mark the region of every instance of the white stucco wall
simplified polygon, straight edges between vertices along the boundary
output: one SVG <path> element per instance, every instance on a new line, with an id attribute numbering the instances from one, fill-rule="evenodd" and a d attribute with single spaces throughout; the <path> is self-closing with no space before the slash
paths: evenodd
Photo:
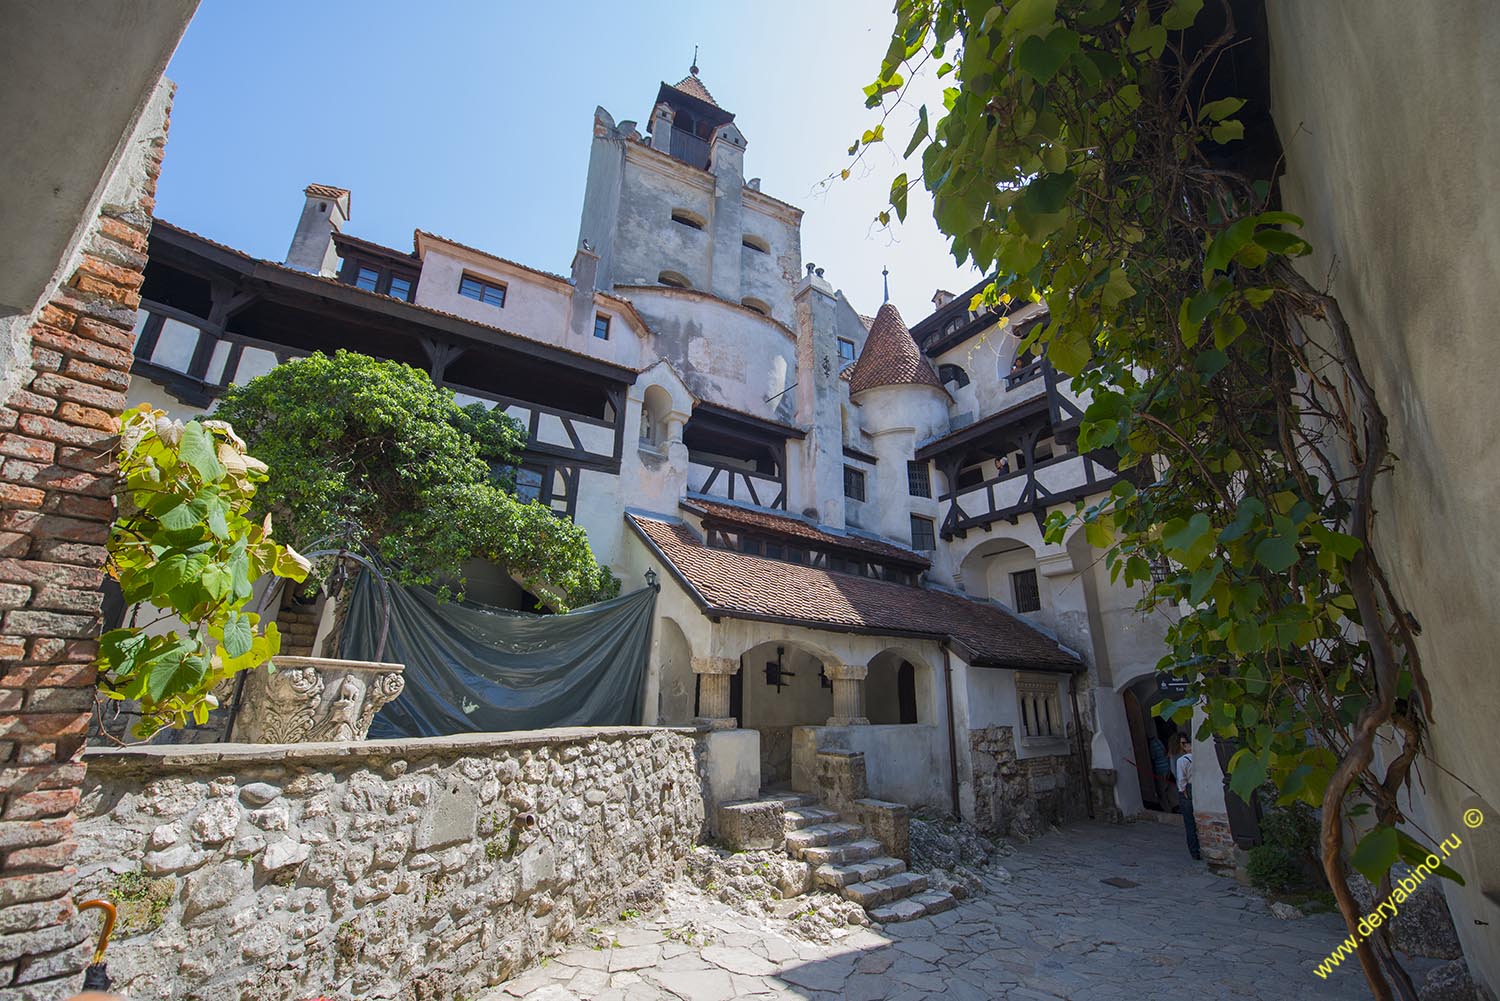
<path id="1" fill-rule="evenodd" d="M 1274 0 L 1268 6 L 1274 117 L 1287 157 L 1281 187 L 1284 207 L 1302 216 L 1315 254 L 1299 262 L 1304 274 L 1319 288 L 1330 280 L 1390 424 L 1391 446 L 1399 461 L 1379 489 L 1376 543 L 1398 596 L 1423 627 L 1417 642 L 1433 697 L 1429 752 L 1463 781 L 1424 767 L 1418 819 L 1437 838 L 1456 828 L 1467 804 L 1500 818 L 1500 685 L 1496 685 L 1494 612 L 1500 562 L 1500 496 L 1494 471 L 1500 459 L 1500 420 L 1489 405 L 1500 353 L 1493 320 L 1500 311 L 1500 126 L 1500 19 L 1491 3 L 1463 0 L 1438 5 L 1338 0 L 1310 4 Z M 1471 965 L 1493 988 L 1500 988 L 1500 950 L 1493 948 L 1500 923 L 1500 856 L 1457 858 L 1469 885 L 1443 884 Z M 1473 804 L 1463 782 L 1478 791 Z"/>

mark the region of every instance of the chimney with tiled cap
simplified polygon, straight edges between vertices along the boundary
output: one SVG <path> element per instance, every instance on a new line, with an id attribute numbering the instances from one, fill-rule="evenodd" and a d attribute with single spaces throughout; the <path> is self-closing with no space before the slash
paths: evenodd
<path id="1" fill-rule="evenodd" d="M 311 273 L 332 276 L 338 272 L 338 257 L 333 244 L 333 234 L 340 231 L 350 218 L 351 192 L 347 189 L 318 184 L 311 184 L 304 190 L 305 204 L 285 260 L 287 266 Z"/>

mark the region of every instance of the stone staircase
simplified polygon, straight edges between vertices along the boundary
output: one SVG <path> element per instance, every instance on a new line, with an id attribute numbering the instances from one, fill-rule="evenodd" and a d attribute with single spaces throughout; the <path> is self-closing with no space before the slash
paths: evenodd
<path id="1" fill-rule="evenodd" d="M 928 890 L 927 876 L 907 871 L 906 862 L 892 854 L 892 846 L 871 835 L 865 824 L 848 822 L 837 811 L 823 807 L 812 795 L 780 792 L 763 794 L 759 799 L 719 807 L 720 835 L 736 848 L 783 848 L 789 856 L 813 865 L 813 885 L 833 891 L 865 908 L 872 920 L 882 923 L 901 922 L 952 909 L 957 903 L 949 892 Z M 863 798 L 855 804 L 860 814 L 894 818 L 886 827 L 901 827 L 899 837 L 886 839 L 905 845 L 906 806 Z M 773 832 L 772 825 L 779 816 L 781 829 Z"/>

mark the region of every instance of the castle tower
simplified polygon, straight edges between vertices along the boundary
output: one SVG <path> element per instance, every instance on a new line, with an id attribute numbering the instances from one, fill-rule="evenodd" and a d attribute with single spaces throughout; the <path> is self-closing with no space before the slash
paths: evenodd
<path id="1" fill-rule="evenodd" d="M 617 122 L 604 108 L 597 108 L 578 244 L 587 243 L 599 258 L 596 280 L 601 289 L 659 286 L 696 290 L 767 315 L 790 327 L 793 322 L 792 290 L 800 275 L 800 210 L 761 193 L 758 179 L 745 180 L 746 140 L 730 112 L 721 107 L 694 69 L 675 85 L 661 83 L 643 138 L 634 121 Z"/>
<path id="2" fill-rule="evenodd" d="M 916 442 L 947 431 L 950 398 L 893 304 L 887 302 L 880 308 L 850 377 L 850 399 L 861 406 L 863 427 L 870 434 L 877 459 L 875 496 L 880 519 L 878 531 L 889 538 L 906 539 L 912 530 L 907 517 L 907 462 L 914 453 Z"/>

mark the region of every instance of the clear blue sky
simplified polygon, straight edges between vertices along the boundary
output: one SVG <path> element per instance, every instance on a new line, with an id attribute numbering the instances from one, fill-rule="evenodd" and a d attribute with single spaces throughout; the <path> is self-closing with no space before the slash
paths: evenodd
<path id="1" fill-rule="evenodd" d="M 282 260 L 302 204 L 301 189 L 313 181 L 352 189 L 352 234 L 407 250 L 418 227 L 545 269 L 566 273 L 575 247 L 594 107 L 601 104 L 619 120 L 646 121 L 658 85 L 685 77 L 696 43 L 702 80 L 723 107 L 734 113 L 747 139 L 746 174 L 763 178 L 763 191 L 804 208 L 803 253 L 864 312 L 873 313 L 881 301 L 880 267 L 890 266 L 892 298 L 910 323 L 926 314 L 935 287 L 960 291 L 975 279 L 955 268 L 924 200 L 914 197 L 906 226 L 885 232 L 872 224 L 897 166 L 898 149 L 873 154 L 849 182 L 818 183 L 847 164 L 849 143 L 879 119 L 864 108 L 861 87 L 872 78 L 889 34 L 889 0 L 791 0 L 624 3 L 459 0 L 335 2 L 204 0 L 167 71 L 178 87 L 156 211 L 160 217 L 260 257 Z M 902 149 L 916 115 L 914 107 L 897 109 L 887 129 Z"/>

